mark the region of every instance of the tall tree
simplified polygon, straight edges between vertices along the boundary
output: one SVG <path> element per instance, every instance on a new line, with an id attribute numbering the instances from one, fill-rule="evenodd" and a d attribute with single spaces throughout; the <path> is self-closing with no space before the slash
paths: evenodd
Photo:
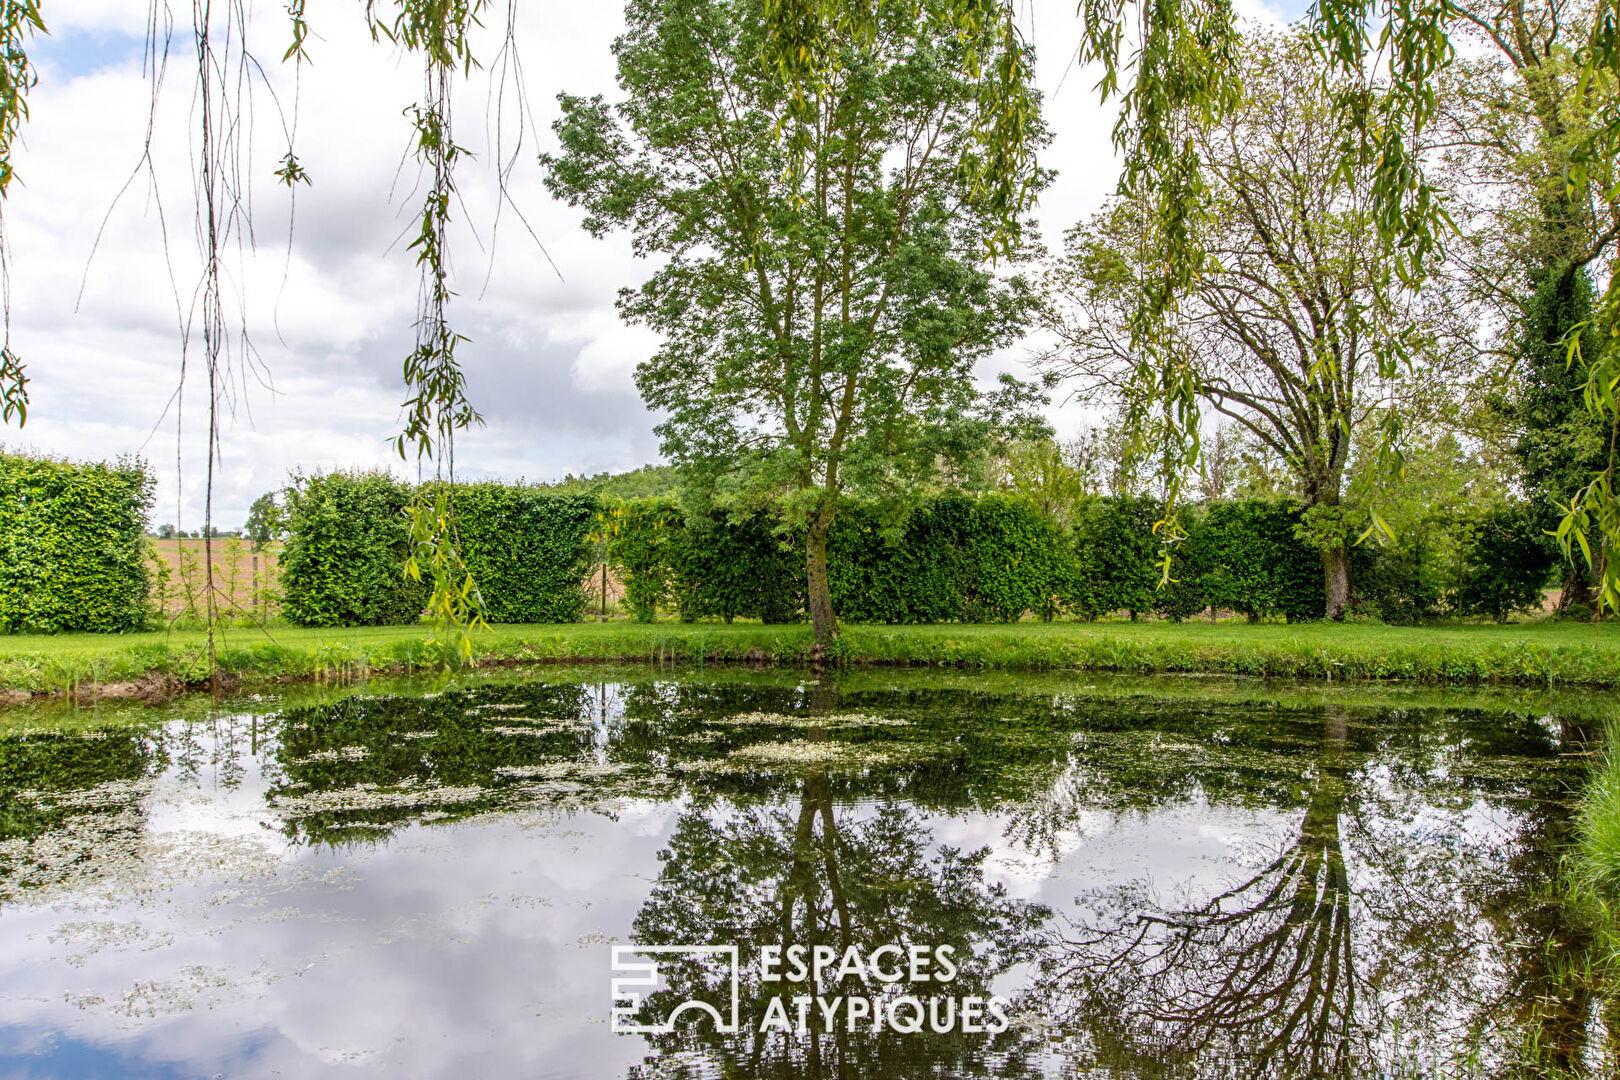
<path id="1" fill-rule="evenodd" d="M 1350 596 L 1350 521 L 1342 504 L 1346 471 L 1358 430 L 1398 421 L 1400 399 L 1378 378 L 1390 355 L 1422 368 L 1440 363 L 1437 333 L 1417 330 L 1437 323 L 1414 293 L 1396 288 L 1397 267 L 1381 245 L 1372 210 L 1370 171 L 1343 172 L 1330 117 L 1334 98 L 1300 35 L 1259 39 L 1241 51 L 1244 100 L 1218 128 L 1193 134 L 1212 212 L 1193 238 L 1210 259 L 1150 345 L 1131 332 L 1132 314 L 1156 285 L 1154 265 L 1163 252 L 1146 241 L 1148 207 L 1122 201 L 1069 233 L 1065 257 L 1051 276 L 1055 296 L 1046 321 L 1059 342 L 1039 361 L 1052 373 L 1128 399 L 1139 388 L 1143 368 L 1172 353 L 1196 398 L 1288 464 L 1323 557 L 1328 617 L 1342 618 Z M 1169 472 L 1179 465 L 1168 453 L 1162 466 Z"/>
<path id="2" fill-rule="evenodd" d="M 1002 59 L 967 45 L 940 14 L 945 0 L 884 7 L 864 32 L 836 38 L 837 64 L 823 79 L 790 93 L 765 64 L 764 0 L 631 0 L 627 32 L 615 44 L 623 103 L 563 95 L 559 153 L 543 158 L 552 193 L 586 210 L 585 227 L 595 235 L 626 229 L 639 253 L 667 260 L 640 289 L 620 292 L 620 314 L 662 333 L 665 344 L 636 371 L 645 401 L 669 417 L 659 428 L 665 454 L 678 463 L 792 493 L 788 503 L 805 526 L 808 601 L 818 654 L 836 635 L 825 550 L 842 491 L 901 486 L 968 449 L 987 431 L 990 401 L 973 387 L 973 363 L 1017 333 L 1027 321 L 1032 292 L 1023 278 L 994 272 L 989 260 L 999 215 L 961 164 L 974 145 L 979 73 Z M 1022 186 L 1036 190 L 1047 178 L 1026 161 Z M 1026 123 L 1039 142 L 1040 118 L 1030 89 Z"/>
<path id="3" fill-rule="evenodd" d="M 1446 76 L 1458 89 L 1443 94 L 1438 137 L 1449 174 L 1453 213 L 1463 230 L 1454 258 L 1468 284 L 1493 308 L 1503 394 L 1483 398 L 1494 405 L 1483 418 L 1487 430 L 1500 429 L 1548 528 L 1608 461 L 1608 425 L 1588 411 L 1584 397 L 1588 372 L 1570 362 L 1568 343 L 1577 332 L 1584 356 L 1598 357 L 1600 341 L 1592 322 L 1597 310 L 1593 278 L 1603 278 L 1620 228 L 1620 207 L 1613 159 L 1581 160 L 1595 117 L 1614 95 L 1602 81 L 1582 89 L 1576 50 L 1590 31 L 1596 8 L 1585 0 L 1476 0 L 1458 7 L 1465 31 L 1487 49 Z M 1572 563 L 1565 578 L 1564 599 L 1591 600 L 1587 569 Z M 1583 168 L 1594 183 L 1571 185 L 1571 172 Z"/>

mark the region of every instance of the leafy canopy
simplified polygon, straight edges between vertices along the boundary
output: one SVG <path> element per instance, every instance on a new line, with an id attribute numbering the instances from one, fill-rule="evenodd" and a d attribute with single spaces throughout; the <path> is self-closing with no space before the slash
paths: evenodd
<path id="1" fill-rule="evenodd" d="M 627 230 L 639 255 L 661 257 L 662 265 L 641 288 L 621 291 L 620 314 L 663 334 L 664 344 L 636 373 L 645 401 L 669 417 L 659 428 L 666 454 L 681 464 L 725 472 L 739 465 L 758 485 L 807 492 L 812 504 L 851 485 L 870 490 L 900 485 L 975 447 L 988 431 L 997 399 L 981 398 L 971 381 L 974 362 L 1011 339 L 1027 320 L 1032 291 L 1021 277 L 994 273 L 987 259 L 998 216 L 960 164 L 974 144 L 978 88 L 971 49 L 948 27 L 941 3 L 882 7 L 861 34 L 836 39 L 837 67 L 815 85 L 788 89 L 770 66 L 762 0 L 632 0 L 626 34 L 615 43 L 623 103 L 563 95 L 559 153 L 543 157 L 551 192 L 586 211 L 585 227 L 596 235 Z M 1035 190 L 1048 178 L 1026 162 L 1022 181 Z M 1044 138 L 1037 113 L 1030 112 L 1032 136 Z"/>

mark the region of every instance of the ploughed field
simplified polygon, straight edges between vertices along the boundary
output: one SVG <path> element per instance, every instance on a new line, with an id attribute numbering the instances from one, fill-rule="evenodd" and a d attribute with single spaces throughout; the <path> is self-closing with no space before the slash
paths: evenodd
<path id="1" fill-rule="evenodd" d="M 1059 1077 L 1505 1076 L 1529 1053 L 1578 1077 L 1615 1075 L 1617 1007 L 1569 981 L 1590 943 L 1556 900 L 1558 863 L 1602 718 L 1594 701 L 1501 693 L 1403 695 L 1076 676 L 856 673 L 814 681 L 801 673 L 606 667 L 474 675 L 448 687 L 398 680 L 346 688 L 294 687 L 281 696 L 76 709 L 36 703 L 0 713 L 0 1074 L 22 1076 Z M 613 981 L 659 955 L 657 979 L 616 1018 Z M 737 954 L 620 954 L 614 947 L 734 946 Z"/>

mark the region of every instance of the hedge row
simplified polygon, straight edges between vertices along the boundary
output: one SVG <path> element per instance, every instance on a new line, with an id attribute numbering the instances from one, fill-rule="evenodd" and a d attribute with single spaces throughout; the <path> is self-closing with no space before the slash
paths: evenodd
<path id="1" fill-rule="evenodd" d="M 342 471 L 295 478 L 287 493 L 287 537 L 280 559 L 285 616 L 294 624 L 308 626 L 353 626 L 411 622 L 418 618 L 427 601 L 427 585 L 408 581 L 401 571 L 410 550 L 406 509 L 416 494 L 412 486 L 382 472 Z M 566 622 L 578 619 L 586 600 L 580 586 L 590 562 L 590 537 L 599 507 L 591 496 L 555 495 L 524 486 L 485 483 L 456 486 L 455 505 L 462 555 L 486 602 L 486 617 L 492 622 Z"/>
<path id="2" fill-rule="evenodd" d="M 1150 499 L 1083 499 L 1068 530 L 1026 499 L 995 494 L 974 498 L 953 492 L 928 501 L 897 523 L 874 506 L 852 501 L 842 506 L 829 541 L 829 575 L 835 609 L 843 620 L 859 623 L 1011 622 L 1030 612 L 1049 618 L 1062 614 L 1088 619 L 1116 611 L 1150 612 L 1174 596 L 1180 616 L 1205 606 L 1193 589 L 1159 590 L 1158 547 L 1151 528 L 1163 509 Z M 636 617 L 649 621 L 660 607 L 673 607 L 685 618 L 753 616 L 768 622 L 797 621 L 804 608 L 803 535 L 767 510 L 734 516 L 718 511 L 698 520 L 687 520 L 674 500 L 630 500 L 609 511 L 610 555 L 626 585 L 628 601 Z M 1243 560 L 1220 568 L 1217 577 L 1228 592 L 1260 607 L 1258 614 L 1320 612 L 1321 582 L 1298 574 L 1298 562 L 1269 551 L 1251 559 L 1248 549 L 1265 542 L 1298 548 L 1290 533 L 1232 540 L 1210 532 L 1209 558 Z M 1267 522 L 1289 530 L 1298 510 L 1278 508 Z"/>
<path id="3" fill-rule="evenodd" d="M 927 502 L 898 522 L 871 505 L 852 501 L 842 506 L 829 542 L 829 575 L 835 610 L 848 623 L 1010 622 L 1029 614 L 1090 620 L 1112 613 L 1156 614 L 1180 621 L 1211 608 L 1235 611 L 1252 619 L 1320 619 L 1325 607 L 1321 554 L 1298 537 L 1302 508 L 1295 500 L 1241 500 L 1182 510 L 1185 538 L 1174 550 L 1170 583 L 1161 589 L 1160 546 L 1152 526 L 1163 517 L 1163 505 L 1149 498 L 1090 497 L 1076 503 L 1066 528 L 1025 499 L 994 494 L 974 498 L 953 492 Z M 625 583 L 628 603 L 637 619 L 651 620 L 660 608 L 675 608 L 684 619 L 756 617 L 766 622 L 797 622 L 804 609 L 803 535 L 770 509 L 733 515 L 718 511 L 690 521 L 671 498 L 620 502 L 606 514 L 610 558 Z M 1414 581 L 1437 577 L 1410 550 L 1363 545 L 1354 552 L 1356 602 L 1364 612 L 1406 622 L 1443 604 L 1449 612 L 1502 616 L 1537 603 L 1551 558 L 1527 510 L 1511 506 L 1483 513 L 1465 529 L 1471 539 L 1446 595 L 1414 599 Z"/>
<path id="4" fill-rule="evenodd" d="M 139 460 L 86 464 L 0 453 L 0 631 L 58 632 L 69 631 L 123 632 L 141 629 L 147 619 L 149 581 L 143 540 L 147 510 L 152 501 L 153 479 Z"/>

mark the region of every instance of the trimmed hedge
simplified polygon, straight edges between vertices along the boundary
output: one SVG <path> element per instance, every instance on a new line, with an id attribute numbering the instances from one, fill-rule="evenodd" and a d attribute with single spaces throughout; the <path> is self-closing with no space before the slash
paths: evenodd
<path id="1" fill-rule="evenodd" d="M 404 509 L 412 500 L 412 488 L 385 472 L 351 470 L 295 477 L 287 490 L 287 537 L 279 559 L 284 616 L 297 626 L 360 626 L 415 622 L 429 598 L 427 584 L 409 582 L 401 572 L 409 552 L 409 531 Z"/>
<path id="2" fill-rule="evenodd" d="M 1544 589 L 1558 559 L 1557 549 L 1538 515 L 1526 504 L 1508 504 L 1481 513 L 1472 524 L 1470 542 L 1464 550 L 1456 605 L 1463 614 L 1488 616 L 1502 623 L 1510 613 L 1535 610 L 1541 605 Z"/>
<path id="3" fill-rule="evenodd" d="M 1185 554 L 1186 569 L 1176 573 L 1197 580 L 1196 612 L 1211 605 L 1247 616 L 1251 622 L 1278 616 L 1293 622 L 1322 618 L 1326 604 L 1322 556 L 1297 537 L 1304 509 L 1293 499 L 1265 500 L 1254 499 L 1212 504 L 1190 531 Z"/>
<path id="4" fill-rule="evenodd" d="M 1053 520 L 1024 498 L 994 494 L 976 498 L 950 492 L 924 503 L 898 523 L 876 505 L 853 501 L 841 506 L 828 543 L 829 583 L 840 619 L 860 623 L 1011 622 L 1030 612 L 1052 618 L 1076 575 L 1073 543 Z M 764 509 L 733 515 L 716 511 L 697 521 L 688 520 L 673 499 L 628 500 L 604 514 L 610 560 L 622 576 L 632 613 L 645 622 L 655 617 L 658 604 L 674 604 L 683 620 L 752 616 L 768 623 L 802 620 L 805 598 L 803 534 Z"/>
<path id="5" fill-rule="evenodd" d="M 143 461 L 125 458 L 114 464 L 72 462 L 0 453 L 0 631 L 58 632 L 65 631 L 122 632 L 140 630 L 147 620 L 149 581 L 144 534 L 154 483 Z"/>
<path id="6" fill-rule="evenodd" d="M 1169 586 L 1160 589 L 1159 543 L 1152 526 L 1163 517 L 1162 503 L 1147 497 L 1083 497 L 1074 503 L 1066 531 L 1028 499 L 996 493 L 974 497 L 952 491 L 927 501 L 898 521 L 877 505 L 851 500 L 842 505 L 829 540 L 829 575 L 835 610 L 843 621 L 868 624 L 985 623 L 1064 616 L 1088 621 L 1122 612 L 1133 618 L 1150 612 L 1178 621 L 1212 609 L 1233 611 L 1255 621 L 1321 619 L 1325 605 L 1321 555 L 1300 535 L 1304 509 L 1294 498 L 1239 500 L 1183 508 L 1180 521 L 1187 534 L 1174 553 Z M 803 534 L 766 509 L 688 521 L 675 499 L 626 500 L 604 515 L 611 562 L 619 569 L 635 617 L 650 622 L 661 606 L 676 608 L 683 619 L 757 617 L 768 622 L 798 621 L 804 614 Z M 1440 556 L 1413 537 L 1405 545 L 1362 544 L 1352 550 L 1352 582 L 1358 609 L 1401 623 L 1444 612 L 1494 616 L 1535 606 L 1551 559 L 1525 506 L 1509 505 L 1456 524 L 1463 554 L 1460 569 L 1435 565 Z"/>
<path id="7" fill-rule="evenodd" d="M 841 509 L 829 539 L 829 578 L 836 613 L 851 622 L 907 624 L 957 621 L 979 623 L 1015 621 L 1028 611 L 1050 615 L 1055 597 L 1067 575 L 1070 554 L 1063 535 L 1054 522 L 1026 499 L 992 494 L 976 498 L 950 492 L 921 505 L 897 528 L 876 507 L 854 503 Z"/>
<path id="8" fill-rule="evenodd" d="M 289 621 L 302 626 L 354 626 L 414 622 L 428 599 L 428 584 L 409 582 L 401 572 L 409 552 L 409 528 L 404 511 L 414 497 L 413 487 L 384 472 L 347 471 L 296 477 L 288 490 L 287 537 L 280 561 L 285 614 Z M 456 486 L 455 503 L 463 559 L 484 597 L 487 618 L 493 622 L 564 622 L 578 620 L 586 600 L 581 585 L 590 561 L 589 537 L 596 524 L 598 504 L 593 496 L 551 494 L 526 486 L 483 483 Z"/>
<path id="9" fill-rule="evenodd" d="M 1163 505 L 1156 500 L 1143 497 L 1085 497 L 1075 507 L 1072 537 L 1074 553 L 1072 567 L 1060 600 L 1073 615 L 1088 621 L 1123 609 L 1133 617 L 1153 610 L 1160 597 L 1158 589 L 1161 573 L 1157 565 L 1159 543 L 1152 526 L 1163 517 Z"/>
<path id="10" fill-rule="evenodd" d="M 1169 587 L 1160 588 L 1159 547 L 1152 527 L 1163 515 L 1161 504 L 1150 498 L 1085 497 L 1074 504 L 1067 529 L 1022 496 L 950 492 L 928 500 L 899 520 L 877 505 L 850 500 L 841 507 L 829 541 L 829 578 L 836 612 L 851 624 L 1008 623 L 1029 615 L 1090 620 L 1120 612 L 1185 619 L 1212 608 L 1236 611 L 1254 621 L 1320 619 L 1324 604 L 1321 556 L 1299 535 L 1303 509 L 1292 499 L 1221 502 L 1182 511 L 1186 538 L 1175 550 Z M 627 606 L 643 622 L 672 606 L 684 621 L 749 617 L 771 624 L 800 621 L 805 608 L 804 536 L 771 506 L 688 516 L 673 498 L 627 499 L 601 511 L 595 495 L 560 495 L 523 486 L 476 484 L 456 489 L 463 553 L 495 622 L 569 622 L 581 617 L 592 542 L 600 537 L 626 588 Z M 383 473 L 334 473 L 296 480 L 288 498 L 289 538 L 281 560 L 287 617 L 301 626 L 371 625 L 415 620 L 425 601 L 425 587 L 403 580 L 410 487 Z M 1466 538 L 1448 587 L 1421 545 L 1355 548 L 1351 577 L 1360 608 L 1402 622 L 1442 611 L 1502 616 L 1535 605 L 1551 559 L 1526 509 L 1509 505 L 1458 525 Z"/>
<path id="11" fill-rule="evenodd" d="M 591 564 L 590 536 L 596 525 L 598 502 L 593 496 L 550 494 L 524 486 L 485 483 L 456 486 L 455 507 L 463 557 L 483 596 L 488 621 L 508 623 L 542 623 L 578 621 L 587 600 L 581 586 Z"/>
<path id="12" fill-rule="evenodd" d="M 695 521 L 684 521 L 667 531 L 666 548 L 670 558 L 670 593 L 684 621 L 716 616 L 727 622 L 738 616 L 755 617 L 766 623 L 795 622 L 806 601 L 805 562 L 800 539 L 796 535 L 778 536 L 773 518 L 758 511 L 735 517 L 717 511 Z"/>

